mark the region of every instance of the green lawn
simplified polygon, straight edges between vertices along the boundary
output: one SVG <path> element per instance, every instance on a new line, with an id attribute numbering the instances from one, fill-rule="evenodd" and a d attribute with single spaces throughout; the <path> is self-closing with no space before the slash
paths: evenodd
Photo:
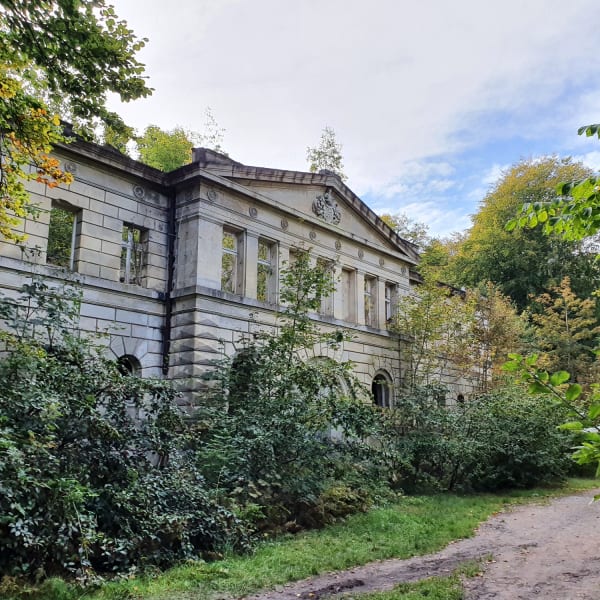
<path id="1" fill-rule="evenodd" d="M 538 489 L 501 494 L 412 496 L 400 498 L 395 504 L 350 517 L 343 523 L 324 529 L 281 538 L 260 544 L 251 556 L 231 556 L 213 563 L 191 562 L 155 575 L 108 583 L 95 590 L 84 591 L 57 580 L 51 580 L 42 587 L 19 596 L 25 598 L 61 600 L 89 599 L 98 600 L 197 600 L 231 595 L 238 596 L 321 573 L 348 568 L 375 560 L 395 557 L 403 558 L 437 551 L 453 540 L 470 536 L 479 523 L 508 504 L 540 499 L 599 486 L 599 481 L 572 479 L 561 489 Z M 369 596 L 379 600 L 431 598 L 461 598 L 460 591 L 454 593 L 458 579 L 454 576 L 400 587 L 391 592 Z M 16 597 L 6 587 L 0 590 L 0 597 Z"/>

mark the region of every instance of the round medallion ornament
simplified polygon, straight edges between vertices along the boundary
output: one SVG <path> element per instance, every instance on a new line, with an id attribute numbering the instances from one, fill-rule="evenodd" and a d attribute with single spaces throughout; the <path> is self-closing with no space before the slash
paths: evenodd
<path id="1" fill-rule="evenodd" d="M 336 240 L 335 243 L 335 249 L 339 251 L 341 250 L 342 246 L 341 242 L 340 240 Z"/>
<path id="2" fill-rule="evenodd" d="M 358 250 L 358 256 L 360 260 L 361 258 L 361 261 L 364 257 L 364 251 L 361 249 Z"/>
<path id="3" fill-rule="evenodd" d="M 146 196 L 146 192 L 143 186 L 139 185 L 134 185 L 132 189 L 134 197 L 138 199 L 142 199 Z"/>
<path id="4" fill-rule="evenodd" d="M 213 202 L 218 198 L 218 194 L 216 190 L 212 189 L 209 189 L 207 192 L 207 197 L 209 201 Z"/>
<path id="5" fill-rule="evenodd" d="M 254 207 L 250 207 L 249 210 L 249 214 L 252 218 L 256 218 L 258 214 L 258 210 Z"/>
<path id="6" fill-rule="evenodd" d="M 77 164 L 71 161 L 66 161 L 64 164 L 64 170 L 70 173 L 75 174 L 77 171 Z"/>
<path id="7" fill-rule="evenodd" d="M 286 218 L 282 218 L 280 223 L 281 227 L 283 230 L 287 230 L 289 225 L 289 224 Z"/>
<path id="8" fill-rule="evenodd" d="M 309 234 L 309 238 L 314 241 L 316 239 L 317 235 L 315 231 L 310 231 Z"/>

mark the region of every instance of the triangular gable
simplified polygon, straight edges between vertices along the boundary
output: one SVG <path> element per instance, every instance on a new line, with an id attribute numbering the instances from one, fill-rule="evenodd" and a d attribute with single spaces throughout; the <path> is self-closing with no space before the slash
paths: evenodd
<path id="1" fill-rule="evenodd" d="M 314 173 L 248 166 L 232 160 L 224 155 L 205 149 L 194 149 L 194 163 L 206 170 L 240 184 L 249 189 L 303 214 L 323 226 L 351 236 L 357 241 L 365 240 L 395 252 L 399 252 L 407 262 L 414 264 L 418 263 L 418 254 L 415 245 L 400 237 L 386 224 L 336 175 L 329 171 Z"/>

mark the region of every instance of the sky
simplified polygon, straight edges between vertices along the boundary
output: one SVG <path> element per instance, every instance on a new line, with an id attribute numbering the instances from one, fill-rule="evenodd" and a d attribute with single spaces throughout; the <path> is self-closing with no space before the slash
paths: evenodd
<path id="1" fill-rule="evenodd" d="M 600 2 L 594 0 L 173 0 L 113 0 L 117 14 L 140 36 L 150 39 L 139 55 L 154 92 L 151 97 L 124 105 L 111 98 L 110 105 L 140 132 L 151 123 L 167 130 L 177 126 L 202 133 L 208 106 L 225 133 L 223 147 L 233 159 L 248 165 L 307 171 L 306 147 L 318 145 L 323 127 L 332 127 L 342 147 L 347 184 L 377 213 L 405 213 L 412 219 L 427 224 L 431 235 L 442 236 L 467 229 L 482 199 L 506 169 L 523 158 L 552 154 L 572 156 L 600 170 L 600 140 L 576 136 L 578 126 L 600 121 Z"/>

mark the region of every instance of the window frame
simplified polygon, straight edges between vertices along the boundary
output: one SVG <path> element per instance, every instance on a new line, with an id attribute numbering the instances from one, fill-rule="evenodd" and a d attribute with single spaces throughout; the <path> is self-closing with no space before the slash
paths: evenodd
<path id="1" fill-rule="evenodd" d="M 372 327 L 376 327 L 377 323 L 377 286 L 378 280 L 376 276 L 365 274 L 363 286 L 364 319 L 365 325 Z"/>
<path id="2" fill-rule="evenodd" d="M 124 222 L 122 229 L 120 261 L 119 280 L 123 283 L 130 285 L 143 286 L 144 284 L 146 261 L 146 246 L 148 230 L 129 222 Z M 135 231 L 139 232 L 139 240 L 135 242 Z M 134 273 L 132 278 L 132 264 L 136 265 L 134 269 L 138 274 Z M 136 256 L 139 257 L 139 264 L 137 264 Z M 125 233 L 127 233 L 127 239 L 125 239 Z M 125 256 L 122 255 L 125 250 Z"/>
<path id="3" fill-rule="evenodd" d="M 373 399 L 373 404 L 384 409 L 394 407 L 394 401 L 393 386 L 391 378 L 387 372 L 383 370 L 378 370 L 374 376 L 371 385 L 371 391 Z"/>
<path id="4" fill-rule="evenodd" d="M 256 296 L 259 301 L 265 302 L 273 304 L 276 303 L 277 293 L 277 269 L 278 253 L 277 242 L 263 237 L 258 237 L 256 268 L 256 284 L 257 282 Z M 265 273 L 264 292 L 264 298 L 260 294 L 260 284 L 261 273 Z M 267 259 L 261 259 L 261 245 L 267 249 Z M 261 270 L 262 266 L 266 270 Z"/>
<path id="5" fill-rule="evenodd" d="M 76 272 L 77 260 L 78 240 L 81 228 L 81 210 L 66 203 L 53 201 L 49 212 L 48 233 L 46 251 L 46 264 L 54 267 L 66 269 Z M 69 258 L 67 264 L 62 264 L 49 260 L 48 247 L 52 233 L 52 219 L 53 211 L 59 211 L 71 215 L 73 220 L 71 226 Z"/>
<path id="6" fill-rule="evenodd" d="M 220 289 L 222 292 L 239 295 L 243 293 L 242 276 L 242 272 L 243 246 L 243 231 L 224 226 L 222 230 L 221 243 Z M 232 289 L 226 289 L 224 285 L 224 259 L 227 254 L 233 257 L 232 266 L 233 264 L 232 275 L 229 279 L 232 283 Z M 235 241 L 235 247 L 232 249 L 225 247 L 225 236 L 230 235 Z"/>

